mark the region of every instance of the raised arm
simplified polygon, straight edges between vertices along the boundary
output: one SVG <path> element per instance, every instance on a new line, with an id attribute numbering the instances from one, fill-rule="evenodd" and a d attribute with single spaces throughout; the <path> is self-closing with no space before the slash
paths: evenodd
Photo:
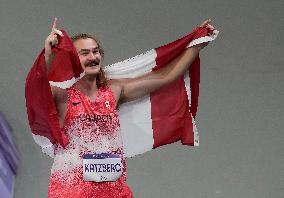
<path id="1" fill-rule="evenodd" d="M 45 59 L 47 70 L 49 72 L 51 65 L 52 62 L 56 54 L 52 53 L 52 47 L 57 45 L 58 43 L 58 36 L 63 36 L 63 33 L 59 30 L 57 28 L 57 23 L 58 19 L 56 18 L 55 18 L 52 26 L 50 34 L 47 37 L 45 41 L 45 55 L 44 53 Z"/>
<path id="2" fill-rule="evenodd" d="M 158 89 L 163 86 L 172 82 L 182 75 L 187 70 L 189 65 L 191 65 L 202 48 L 203 49 L 208 43 L 203 43 L 186 49 L 183 53 L 169 63 L 164 67 L 156 71 L 152 71 L 146 74 L 136 78 L 122 79 L 112 80 L 110 84 L 116 85 L 120 88 L 121 92 L 120 93 L 119 102 L 121 103 L 126 102 L 137 99 Z M 209 24 L 211 20 L 205 20 L 199 27 L 206 27 L 213 31 L 214 27 Z"/>
<path id="3" fill-rule="evenodd" d="M 58 38 L 59 36 L 63 37 L 63 33 L 59 30 L 57 28 L 57 24 L 58 20 L 59 19 L 55 18 L 50 33 L 45 40 L 45 53 L 44 53 L 47 72 L 46 74 L 47 76 L 51 68 L 52 61 L 54 60 L 55 56 L 55 55 L 52 51 L 52 47 L 57 45 L 58 43 Z M 51 86 L 51 90 L 53 98 L 57 111 L 60 123 L 61 125 L 66 112 L 67 94 L 66 90 L 57 87 Z"/>

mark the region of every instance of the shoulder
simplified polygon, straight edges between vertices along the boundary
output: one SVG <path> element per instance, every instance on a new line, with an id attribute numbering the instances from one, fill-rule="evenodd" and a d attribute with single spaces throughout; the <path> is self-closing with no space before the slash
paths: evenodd
<path id="1" fill-rule="evenodd" d="M 108 80 L 107 82 L 107 86 L 110 88 L 113 93 L 115 97 L 116 101 L 119 101 L 122 90 L 122 86 L 121 85 L 118 81 L 114 80 Z"/>
<path id="2" fill-rule="evenodd" d="M 109 87 L 114 91 L 120 91 L 122 89 L 122 85 L 121 84 L 118 80 L 112 79 L 110 80 L 108 80 L 107 83 L 108 87 Z"/>

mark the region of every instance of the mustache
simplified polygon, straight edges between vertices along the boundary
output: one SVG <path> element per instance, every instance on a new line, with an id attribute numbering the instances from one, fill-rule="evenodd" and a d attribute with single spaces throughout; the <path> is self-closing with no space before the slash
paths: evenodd
<path id="1" fill-rule="evenodd" d="M 92 67 L 90 66 L 94 65 L 98 65 L 100 62 L 100 60 L 96 60 L 86 63 L 86 66 Z"/>

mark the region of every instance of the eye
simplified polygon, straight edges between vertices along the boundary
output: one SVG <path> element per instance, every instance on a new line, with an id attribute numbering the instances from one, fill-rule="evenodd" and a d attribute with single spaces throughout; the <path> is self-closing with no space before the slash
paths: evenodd
<path id="1" fill-rule="evenodd" d="M 89 54 L 85 52 L 86 53 L 81 53 L 81 55 L 86 56 Z"/>
<path id="2" fill-rule="evenodd" d="M 97 49 L 92 52 L 95 54 L 99 53 L 99 49 L 98 51 Z"/>

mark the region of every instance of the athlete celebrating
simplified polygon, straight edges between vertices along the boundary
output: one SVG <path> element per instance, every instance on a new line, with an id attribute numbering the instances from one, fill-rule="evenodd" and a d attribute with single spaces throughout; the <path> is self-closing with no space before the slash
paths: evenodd
<path id="1" fill-rule="evenodd" d="M 102 67 L 103 51 L 98 41 L 94 36 L 86 34 L 79 34 L 72 37 L 73 43 L 80 59 L 81 66 L 85 73 L 83 77 L 79 80 L 70 88 L 64 89 L 52 86 L 51 88 L 53 99 L 56 107 L 60 127 L 63 132 L 68 135 L 69 143 L 64 149 L 60 144 L 56 145 L 54 153 L 55 154 L 54 161 L 52 168 L 48 193 L 48 198 L 64 198 L 95 197 L 108 198 L 123 197 L 127 198 L 133 197 L 132 193 L 126 182 L 126 168 L 122 139 L 119 129 L 119 123 L 117 109 L 120 104 L 137 99 L 158 89 L 174 81 L 179 77 L 184 74 L 188 67 L 194 60 L 198 54 L 208 43 L 202 43 L 188 48 L 176 58 L 164 67 L 160 69 L 135 78 L 119 79 L 111 80 L 106 77 Z M 54 19 L 50 35 L 45 39 L 45 49 L 44 53 L 47 72 L 51 70 L 52 62 L 56 56 L 52 51 L 52 47 L 59 43 L 59 39 L 63 36 L 62 32 L 57 29 L 57 18 Z M 203 22 L 199 27 L 204 27 L 213 32 L 214 28 L 211 24 L 210 19 Z"/>

